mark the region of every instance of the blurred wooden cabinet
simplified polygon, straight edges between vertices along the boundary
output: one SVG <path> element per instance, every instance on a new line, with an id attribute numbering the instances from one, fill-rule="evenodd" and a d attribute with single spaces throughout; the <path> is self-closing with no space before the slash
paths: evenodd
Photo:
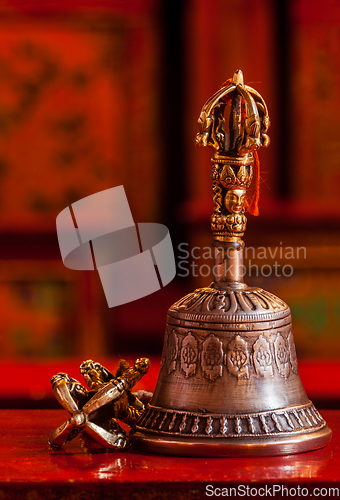
<path id="1" fill-rule="evenodd" d="M 10 2 L 0 7 L 0 296 L 1 322 L 0 357 L 10 356 L 99 355 L 114 350 L 113 336 L 126 332 L 131 346 L 135 336 L 142 345 L 140 331 L 149 330 L 149 342 L 157 329 L 162 340 L 164 324 L 159 320 L 151 321 L 151 310 L 163 311 L 180 296 L 200 282 L 182 280 L 183 292 L 170 289 L 138 305 L 146 320 L 134 330 L 132 318 L 125 315 L 124 308 L 109 312 L 96 273 L 71 271 L 64 268 L 60 259 L 55 228 L 56 215 L 68 205 L 95 192 L 123 184 L 136 222 L 158 222 L 166 197 L 175 227 L 184 224 L 187 241 L 194 246 L 210 246 L 209 221 L 211 210 L 210 173 L 210 151 L 196 149 L 194 143 L 201 106 L 236 69 L 243 69 L 246 83 L 253 84 L 266 99 L 272 123 L 269 134 L 273 143 L 260 154 L 262 178 L 259 221 L 249 220 L 245 243 L 254 246 L 307 246 L 307 258 L 303 269 L 297 261 L 293 278 L 262 285 L 283 297 L 292 308 L 297 346 L 306 356 L 340 356 L 340 346 L 336 336 L 339 325 L 338 261 L 340 204 L 339 127 L 339 90 L 340 4 L 331 0 L 312 2 L 305 0 L 274 2 L 270 0 L 183 0 L 175 36 L 181 40 L 181 50 L 171 54 L 173 40 L 168 36 L 166 55 L 182 60 L 183 72 L 171 78 L 171 85 L 177 85 L 175 103 L 171 95 L 164 95 L 164 70 L 167 66 L 162 35 L 167 22 L 174 28 L 174 22 L 159 15 L 163 1 L 141 0 L 102 2 L 60 2 Z M 163 151 L 176 151 L 178 134 L 186 149 L 183 170 L 168 164 Z M 186 193 L 186 203 L 176 206 L 177 192 Z M 160 126 L 170 118 L 169 107 L 173 121 L 166 127 Z M 327 254 L 319 259 L 312 255 L 314 251 Z M 327 267 L 319 269 L 322 259 Z"/>
<path id="2" fill-rule="evenodd" d="M 156 221 L 159 206 L 158 187 L 160 180 L 159 160 L 160 156 L 158 122 L 160 56 L 156 1 L 135 1 L 125 3 L 114 1 L 104 6 L 99 3 L 58 2 L 54 6 L 33 2 L 23 5 L 14 2 L 1 7 L 0 34 L 0 236 L 2 243 L 0 250 L 0 357 L 47 357 L 71 355 L 95 355 L 107 353 L 106 332 L 101 313 L 106 304 L 97 273 L 70 271 L 62 265 L 57 242 L 55 220 L 59 212 L 77 200 L 102 190 L 124 184 L 135 222 Z"/>
<path id="3" fill-rule="evenodd" d="M 292 265 L 294 269 L 292 276 L 253 276 L 246 281 L 271 291 L 284 299 L 292 309 L 294 334 L 299 353 L 306 358 L 339 358 L 340 269 L 339 259 L 340 237 L 340 165 L 339 161 L 340 109 L 340 74 L 339 65 L 340 33 L 340 4 L 332 0 L 313 2 L 306 0 L 293 0 L 282 2 L 242 0 L 238 2 L 219 0 L 188 1 L 186 42 L 188 66 L 186 85 L 189 105 L 187 117 L 188 171 L 188 200 L 181 210 L 189 231 L 189 250 L 197 246 L 196 255 L 211 244 L 211 237 L 209 220 L 212 212 L 210 172 L 211 150 L 195 150 L 194 140 L 197 129 L 196 122 L 203 104 L 237 69 L 242 69 L 246 83 L 253 84 L 264 98 L 268 106 L 271 123 L 268 133 L 271 139 L 269 149 L 260 151 L 261 175 L 260 218 L 249 216 L 245 238 L 246 246 L 267 248 L 267 257 L 255 259 L 258 266 L 272 266 L 275 262 L 268 253 L 268 248 L 293 247 L 305 247 L 306 258 L 292 259 L 276 259 L 281 265 Z M 212 279 L 211 276 L 192 276 L 193 286 L 207 286 Z M 195 264 L 204 265 L 204 259 L 197 259 Z"/>

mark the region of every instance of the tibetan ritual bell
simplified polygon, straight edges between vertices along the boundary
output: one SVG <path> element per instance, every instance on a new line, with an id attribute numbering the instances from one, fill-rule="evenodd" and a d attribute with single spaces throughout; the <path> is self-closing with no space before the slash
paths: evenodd
<path id="1" fill-rule="evenodd" d="M 269 145 L 267 133 L 269 122 L 266 104 L 258 92 L 243 83 L 242 71 L 238 71 L 204 105 L 199 118 L 199 132 L 196 139 L 197 146 L 214 148 L 211 173 L 214 207 L 211 222 L 215 260 L 213 283 L 205 288 L 197 289 L 171 306 L 168 312 L 162 362 L 158 382 L 150 403 L 138 422 L 134 440 L 135 446 L 143 450 L 166 454 L 194 456 L 238 456 L 281 455 L 308 451 L 326 446 L 331 436 L 331 431 L 304 391 L 299 375 L 289 307 L 281 299 L 260 288 L 247 286 L 243 281 L 243 236 L 246 225 L 245 209 L 256 215 L 257 208 L 258 148 Z M 229 123 L 224 119 L 229 109 Z M 253 196 L 249 192 L 254 183 Z"/>

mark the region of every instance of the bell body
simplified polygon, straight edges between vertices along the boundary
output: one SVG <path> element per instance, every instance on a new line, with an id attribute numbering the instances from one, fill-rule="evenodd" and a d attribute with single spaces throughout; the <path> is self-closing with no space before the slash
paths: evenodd
<path id="1" fill-rule="evenodd" d="M 289 307 L 280 299 L 269 292 L 242 284 L 214 283 L 209 287 L 196 290 L 171 306 L 168 312 L 165 338 L 159 379 L 151 402 L 139 421 L 133 438 L 135 446 L 146 451 L 178 455 L 205 456 L 277 455 L 301 452 L 323 447 L 329 442 L 331 431 L 306 395 L 299 376 Z"/>
<path id="2" fill-rule="evenodd" d="M 245 211 L 258 216 L 259 176 L 259 163 L 257 149 L 268 146 L 269 117 L 265 102 L 257 91 L 244 84 L 242 72 L 238 69 L 203 106 L 198 122 L 199 126 L 196 143 L 199 147 L 209 146 L 214 150 L 211 172 L 214 210 L 210 219 L 215 252 L 214 281 L 209 287 L 196 290 L 174 304 L 168 311 L 165 339 L 160 374 L 152 400 L 138 422 L 133 439 L 136 446 L 144 450 L 161 453 L 198 456 L 280 455 L 307 451 L 327 446 L 332 432 L 306 395 L 299 376 L 289 307 L 280 299 L 263 289 L 250 287 L 243 283 L 243 237 L 247 222 Z M 253 194 L 246 193 L 253 181 Z"/>

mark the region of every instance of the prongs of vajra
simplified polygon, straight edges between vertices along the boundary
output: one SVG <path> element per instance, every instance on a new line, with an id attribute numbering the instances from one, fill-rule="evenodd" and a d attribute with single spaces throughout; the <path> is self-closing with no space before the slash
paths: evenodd
<path id="1" fill-rule="evenodd" d="M 120 433 L 110 432 L 97 425 L 92 422 L 87 422 L 84 428 L 84 431 L 99 443 L 105 447 L 111 449 L 117 450 L 126 448 L 128 440 L 127 437 Z"/>
<path id="2" fill-rule="evenodd" d="M 266 111 L 264 106 L 261 102 L 256 100 L 256 104 L 259 110 L 264 114 L 266 113 Z"/>
<path id="3" fill-rule="evenodd" d="M 234 149 L 236 146 L 237 140 L 241 133 L 241 122 L 242 108 L 241 110 L 242 96 L 237 93 L 233 96 L 231 110 L 229 118 L 230 143 L 230 149 Z"/>
<path id="4" fill-rule="evenodd" d="M 69 419 L 60 426 L 57 428 L 50 434 L 49 441 L 50 446 L 54 449 L 57 449 L 61 447 L 65 444 L 68 439 L 69 435 L 72 431 L 74 428 L 74 426 Z"/>

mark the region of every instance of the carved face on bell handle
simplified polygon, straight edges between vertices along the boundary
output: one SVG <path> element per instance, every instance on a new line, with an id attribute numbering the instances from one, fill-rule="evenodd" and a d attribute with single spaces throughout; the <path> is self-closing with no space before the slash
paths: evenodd
<path id="1" fill-rule="evenodd" d="M 225 201 L 224 201 L 226 209 L 232 214 L 239 214 L 243 212 L 246 195 L 246 190 L 244 189 L 232 189 L 227 192 L 227 193 L 225 197 Z"/>

